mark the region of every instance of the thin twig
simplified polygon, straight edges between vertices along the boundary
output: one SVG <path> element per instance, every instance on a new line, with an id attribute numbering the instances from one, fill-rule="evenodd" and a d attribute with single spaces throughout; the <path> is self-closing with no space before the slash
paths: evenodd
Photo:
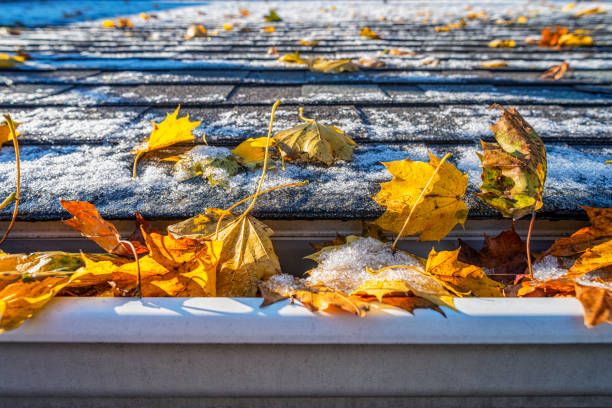
<path id="1" fill-rule="evenodd" d="M 139 298 L 142 298 L 141 272 L 138 255 L 133 245 L 130 241 L 120 239 L 120 236 L 118 240 L 118 241 L 124 245 L 125 245 L 129 246 L 132 251 L 133 255 L 134 255 L 137 266 L 137 288 L 138 292 L 137 294 Z"/>
<path id="2" fill-rule="evenodd" d="M 421 192 L 414 205 L 411 209 L 409 214 L 402 227 L 398 235 L 392 245 L 392 250 L 395 250 L 398 242 L 404 232 L 410 221 L 415 209 L 419 204 L 422 197 L 429 186 L 438 172 L 444 162 L 450 157 L 450 153 L 447 153 L 441 160 L 437 167 L 435 169 L 427 183 Z"/>
<path id="3" fill-rule="evenodd" d="M 0 245 L 5 241 L 13 226 L 15 222 L 17 216 L 19 203 L 20 199 L 20 164 L 19 147 L 17 137 L 17 133 L 15 128 L 15 124 L 8 113 L 3 116 L 7 122 L 10 131 L 12 135 L 12 138 L 15 151 L 16 163 L 16 189 L 15 204 L 13 212 L 11 221 L 5 233 L 0 241 Z"/>
<path id="4" fill-rule="evenodd" d="M 532 265 L 531 260 L 530 245 L 531 236 L 534 225 L 536 213 L 535 209 L 532 213 L 532 215 L 529 227 L 526 243 L 526 251 L 528 266 L 530 277 L 533 281 L 533 276 Z"/>

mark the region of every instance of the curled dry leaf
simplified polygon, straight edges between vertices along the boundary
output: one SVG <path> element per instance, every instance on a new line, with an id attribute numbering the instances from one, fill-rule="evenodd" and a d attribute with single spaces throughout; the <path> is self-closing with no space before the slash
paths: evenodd
<path id="1" fill-rule="evenodd" d="M 244 296 L 255 296 L 258 282 L 280 272 L 280 265 L 269 236 L 274 233 L 267 225 L 250 216 L 238 216 L 228 211 L 210 208 L 204 213 L 168 227 L 168 231 L 175 236 L 203 240 L 215 239 L 222 242 L 222 247 L 217 268 L 217 296 L 239 297 Z M 220 218 L 221 223 L 217 236 L 216 231 Z"/>
<path id="2" fill-rule="evenodd" d="M 180 105 L 172 114 L 168 114 L 165 120 L 158 124 L 153 123 L 154 128 L 148 140 L 142 143 L 134 149 L 131 153 L 136 155 L 133 168 L 133 177 L 136 177 L 136 167 L 138 159 L 143 155 L 148 152 L 168 147 L 181 142 L 191 142 L 196 139 L 192 134 L 193 130 L 202 123 L 201 121 L 189 122 L 189 115 L 177 119 L 180 108 Z"/>
<path id="3" fill-rule="evenodd" d="M 606 242 L 612 240 L 612 208 L 597 208 L 582 206 L 581 208 L 586 212 L 590 220 L 591 226 L 583 228 L 577 231 L 569 237 L 565 238 L 561 238 L 554 242 L 552 246 L 541 257 L 549 255 L 560 257 L 568 257 L 578 255 L 583 253 L 590 248 Z"/>
<path id="4" fill-rule="evenodd" d="M 467 294 L 480 297 L 501 297 L 504 285 L 489 278 L 480 267 L 458 261 L 459 249 L 452 251 L 444 251 L 436 252 L 433 248 L 429 255 L 426 266 L 426 272 L 433 277 L 458 294 L 463 295 Z"/>
<path id="5" fill-rule="evenodd" d="M 612 266 L 612 238 L 600 244 L 596 245 L 589 248 L 576 259 L 575 264 L 567 271 L 567 276 L 572 277 L 579 277 L 585 275 L 586 273 Z"/>
<path id="6" fill-rule="evenodd" d="M 484 235 L 484 243 L 483 247 L 480 251 L 476 251 L 466 243 L 459 239 L 460 247 L 458 256 L 458 260 L 467 264 L 479 266 L 488 270 L 494 280 L 505 283 L 510 283 L 514 281 L 516 276 L 524 273 L 527 268 L 526 245 L 513 228 L 503 232 L 494 238 Z"/>
<path id="7" fill-rule="evenodd" d="M 207 29 L 201 25 L 190 25 L 187 29 L 183 39 L 187 40 L 199 37 L 205 37 L 207 34 Z"/>
<path id="8" fill-rule="evenodd" d="M 542 195 L 547 169 L 546 153 L 544 143 L 533 129 L 523 118 L 514 107 L 503 109 L 503 114 L 497 123 L 489 128 L 494 132 L 497 143 L 488 143 L 481 140 L 483 148 L 483 154 L 477 154 L 481 162 L 482 172 L 481 176 L 482 180 L 481 191 L 477 196 L 486 203 L 497 209 L 506 217 L 511 217 L 516 220 L 541 208 L 542 204 Z"/>
<path id="9" fill-rule="evenodd" d="M 577 284 L 575 287 L 576 297 L 582 304 L 584 311 L 584 323 L 587 327 L 591 328 L 601 323 L 612 323 L 612 291 L 597 287 L 584 286 Z"/>
<path id="10" fill-rule="evenodd" d="M 330 165 L 337 160 L 351 160 L 354 150 L 357 145 L 351 138 L 347 136 L 339 129 L 333 126 L 326 126 L 313 119 L 303 117 L 303 108 L 299 109 L 299 118 L 305 122 L 290 129 L 279 131 L 273 137 L 282 156 L 287 160 L 299 160 L 317 162 Z"/>
<path id="11" fill-rule="evenodd" d="M 4 53 L 0 53 L 0 68 L 11 68 L 24 62 L 27 59 L 23 56 L 17 55 L 9 55 Z"/>
<path id="12" fill-rule="evenodd" d="M 368 27 L 364 27 L 359 31 L 359 35 L 365 37 L 369 39 L 381 39 L 381 38 L 377 33 L 373 31 Z"/>
<path id="13" fill-rule="evenodd" d="M 293 291 L 290 298 L 299 300 L 303 305 L 313 312 L 322 311 L 333 312 L 344 311 L 363 317 L 370 308 L 369 302 L 362 301 L 360 297 L 348 295 L 340 291 L 336 290 L 321 285 L 317 285 Z"/>
<path id="14" fill-rule="evenodd" d="M 84 236 L 92 240 L 109 253 L 124 256 L 129 256 L 132 252 L 130 247 L 126 244 L 121 242 L 121 237 L 115 226 L 111 223 L 103 219 L 94 205 L 88 202 L 82 201 L 69 201 L 59 200 L 62 207 L 72 214 L 73 218 L 63 222 L 80 232 Z M 142 254 L 148 252 L 147 248 L 142 246 L 139 242 L 131 242 L 138 254 Z"/>
<path id="15" fill-rule="evenodd" d="M 489 61 L 481 62 L 480 65 L 483 68 L 503 68 L 508 67 L 508 63 L 506 61 L 500 60 L 492 60 L 494 61 Z"/>
<path id="16" fill-rule="evenodd" d="M 544 79 L 549 79 L 558 80 L 562 78 L 568 70 L 569 65 L 566 61 L 561 64 L 552 66 L 539 76 L 539 78 Z"/>
<path id="17" fill-rule="evenodd" d="M 386 208 L 385 213 L 375 223 L 382 228 L 399 234 L 412 211 L 411 220 L 403 231 L 404 235 L 412 235 L 420 232 L 419 241 L 439 240 L 446 236 L 456 224 L 464 225 L 468 212 L 468 208 L 462 199 L 467 187 L 468 177 L 467 173 L 462 173 L 451 164 L 446 162 L 441 163 L 439 159 L 430 153 L 430 163 L 406 160 L 383 163 L 393 177 L 392 181 L 381 183 L 381 190 L 374 198 L 378 203 Z"/>

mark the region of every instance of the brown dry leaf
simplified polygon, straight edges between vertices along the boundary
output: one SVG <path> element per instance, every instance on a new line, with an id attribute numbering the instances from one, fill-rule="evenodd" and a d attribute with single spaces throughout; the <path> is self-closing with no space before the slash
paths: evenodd
<path id="1" fill-rule="evenodd" d="M 414 291 L 405 281 L 370 281 L 363 284 L 351 294 L 358 297 L 367 302 L 377 301 L 387 305 L 398 307 L 411 313 L 418 308 L 432 309 L 440 313 L 445 316 L 441 308 L 431 301 L 421 297 L 415 296 Z"/>
<path id="2" fill-rule="evenodd" d="M 519 285 L 505 287 L 505 291 L 507 295 L 512 295 L 520 297 L 571 297 L 575 296 L 575 283 L 574 279 L 562 278 L 540 281 L 523 280 Z"/>
<path id="3" fill-rule="evenodd" d="M 543 47 L 550 47 L 557 46 L 560 38 L 564 35 L 568 33 L 568 27 L 563 27 L 556 25 L 555 27 L 555 31 L 552 31 L 550 27 L 546 27 L 542 30 L 541 34 L 541 38 L 538 42 L 539 45 Z"/>
<path id="4" fill-rule="evenodd" d="M 573 266 L 567 271 L 567 276 L 576 278 L 585 275 L 586 273 L 605 268 L 612 265 L 612 239 L 609 240 L 600 244 L 590 247 L 583 253 L 580 256 L 575 262 Z"/>
<path id="5" fill-rule="evenodd" d="M 300 119 L 305 122 L 289 129 L 277 132 L 273 137 L 282 156 L 287 160 L 299 160 L 323 163 L 330 165 L 337 160 L 351 160 L 354 150 L 357 145 L 351 138 L 347 136 L 339 128 L 332 126 L 326 126 L 313 119 L 303 117 L 303 109 L 299 108 L 299 114 Z"/>
<path id="6" fill-rule="evenodd" d="M 612 291 L 597 287 L 583 286 L 576 283 L 576 297 L 582 304 L 584 311 L 584 323 L 589 329 L 601 323 L 612 323 Z"/>
<path id="7" fill-rule="evenodd" d="M 452 164 L 445 162 L 440 165 L 441 161 L 430 152 L 430 163 L 406 160 L 383 163 L 393 177 L 393 181 L 381 183 L 381 190 L 374 198 L 378 203 L 386 208 L 385 213 L 375 221 L 382 228 L 399 234 L 403 227 L 405 222 L 412 210 L 411 222 L 406 225 L 403 235 L 412 235 L 420 232 L 419 241 L 439 240 L 446 236 L 456 224 L 464 225 L 468 212 L 468 208 L 462 200 L 468 181 L 468 175 L 460 172 Z"/>
<path id="8" fill-rule="evenodd" d="M 267 279 L 271 276 L 280 272 L 280 265 L 269 236 L 274 233 L 267 225 L 250 216 L 237 216 L 232 213 L 221 209 L 210 208 L 204 213 L 168 227 L 168 231 L 175 236 L 192 238 L 198 240 L 215 239 L 222 242 L 222 248 L 217 269 L 217 296 L 242 297 L 251 297 L 256 295 L 258 282 Z M 216 227 L 220 218 L 223 219 L 216 238 Z"/>
<path id="9" fill-rule="evenodd" d="M 267 54 L 270 55 L 277 55 L 279 54 L 278 50 L 274 47 L 270 47 L 267 51 Z"/>
<path id="10" fill-rule="evenodd" d="M 371 28 L 368 27 L 364 27 L 359 31 L 359 35 L 365 37 L 369 39 L 381 39 L 381 37 L 375 32 L 369 29 Z"/>
<path id="11" fill-rule="evenodd" d="M 78 231 L 84 236 L 92 240 L 109 253 L 124 256 L 128 256 L 132 254 L 131 246 L 121 242 L 121 237 L 115 226 L 102 218 L 93 204 L 83 201 L 69 201 L 59 200 L 62 207 L 72 214 L 74 217 L 63 222 L 65 223 Z M 139 242 L 131 242 L 135 250 L 139 254 L 148 253 L 147 248 L 142 246 Z"/>
<path id="12" fill-rule="evenodd" d="M 548 255 L 568 257 L 578 255 L 590 248 L 606 242 L 612 240 L 612 208 L 597 208 L 581 206 L 586 212 L 590 220 L 591 226 L 583 228 L 577 231 L 569 237 L 565 238 L 561 238 L 554 242 L 552 246 L 541 257 Z"/>
<path id="13" fill-rule="evenodd" d="M 148 152 L 168 147 L 178 143 L 187 142 L 191 142 L 196 139 L 192 134 L 193 130 L 202 123 L 201 121 L 189 122 L 189 115 L 177 119 L 180 108 L 180 105 L 172 114 L 168 114 L 165 120 L 158 124 L 153 123 L 154 128 L 148 139 L 135 148 L 131 153 L 136 155 L 133 168 L 133 177 L 136 177 L 136 167 L 138 159 L 143 155 Z"/>
<path id="14" fill-rule="evenodd" d="M 207 34 L 207 29 L 201 25 L 192 25 L 188 27 L 184 36 L 184 39 L 188 40 L 191 39 L 199 37 L 205 37 Z"/>
<path id="15" fill-rule="evenodd" d="M 369 303 L 362 300 L 360 297 L 348 295 L 340 291 L 334 290 L 325 286 L 317 285 L 294 291 L 290 298 L 299 300 L 303 305 L 313 312 L 322 311 L 334 312 L 343 311 L 351 313 L 361 317 L 365 316 L 366 312 L 370 309 Z"/>
<path id="16" fill-rule="evenodd" d="M 494 238 L 484 235 L 484 244 L 482 249 L 478 252 L 473 249 L 460 239 L 460 248 L 458 260 L 465 263 L 481 267 L 491 271 L 493 275 L 493 279 L 505 283 L 509 283 L 513 282 L 516 276 L 524 273 L 527 268 L 527 261 L 525 244 L 513 228 L 503 232 Z"/>
<path id="17" fill-rule="evenodd" d="M 240 8 L 239 11 L 239 15 L 242 17 L 246 17 L 250 15 L 250 11 L 248 9 L 244 8 Z"/>
<path id="18" fill-rule="evenodd" d="M 539 76 L 540 79 L 549 79 L 558 80 L 562 78 L 569 68 L 569 65 L 566 61 L 561 64 L 552 66 Z"/>
<path id="19" fill-rule="evenodd" d="M 504 285 L 489 278 L 480 267 L 461 262 L 457 259 L 460 251 L 459 249 L 452 251 L 444 251 L 436 252 L 433 248 L 429 255 L 426 266 L 426 272 L 433 277 L 454 291 L 461 294 L 469 294 L 480 297 L 501 297 Z"/>

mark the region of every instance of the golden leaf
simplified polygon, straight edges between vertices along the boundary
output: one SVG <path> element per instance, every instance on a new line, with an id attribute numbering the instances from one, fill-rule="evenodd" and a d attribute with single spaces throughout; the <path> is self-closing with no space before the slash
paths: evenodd
<path id="1" fill-rule="evenodd" d="M 12 134 L 10 130 L 10 128 L 7 123 L 3 121 L 4 122 L 0 122 L 0 147 L 5 143 L 6 143 L 13 140 Z M 17 128 L 20 123 L 14 122 L 15 124 L 15 128 Z M 20 133 L 16 133 L 18 137 Z M 1 60 L 0 62 L 0 67 L 1 65 Z"/>
<path id="2" fill-rule="evenodd" d="M 561 36 L 558 40 L 558 46 L 592 46 L 594 43 L 592 37 L 587 35 L 580 35 L 573 33 L 568 33 L 570 34 L 565 34 Z"/>
<path id="3" fill-rule="evenodd" d="M 321 41 L 319 40 L 301 40 L 297 42 L 304 46 L 310 47 L 314 47 L 320 44 Z"/>
<path id="4" fill-rule="evenodd" d="M 483 297 L 500 297 L 502 294 L 501 290 L 504 285 L 489 278 L 480 267 L 461 262 L 457 259 L 460 250 L 436 252 L 433 248 L 429 255 L 426 266 L 426 272 L 441 282 L 446 286 L 450 286 L 455 292 L 462 293 L 468 293 L 474 296 Z"/>
<path id="5" fill-rule="evenodd" d="M 301 64 L 305 65 L 307 64 L 307 60 L 301 58 L 298 51 L 294 51 L 296 52 L 290 54 L 286 54 L 278 58 L 278 62 L 283 62 L 291 64 Z"/>
<path id="6" fill-rule="evenodd" d="M 359 35 L 365 37 L 369 39 L 381 39 L 381 38 L 377 33 L 373 31 L 368 27 L 364 27 L 359 31 Z"/>
<path id="7" fill-rule="evenodd" d="M 178 119 L 177 118 L 180 106 L 171 114 L 167 114 L 166 119 L 159 124 L 153 123 L 154 128 L 148 140 L 136 147 L 131 153 L 136 155 L 134 163 L 133 176 L 136 177 L 136 167 L 138 159 L 144 154 L 148 152 L 168 147 L 177 143 L 194 141 L 196 139 L 192 134 L 193 129 L 200 125 L 201 121 L 189 122 L 189 115 Z"/>
<path id="8" fill-rule="evenodd" d="M 357 145 L 353 140 L 337 128 L 332 126 L 326 126 L 313 119 L 305 118 L 302 114 L 304 109 L 300 108 L 299 113 L 299 118 L 305 122 L 290 129 L 279 131 L 274 136 L 274 140 L 281 153 L 281 156 L 288 160 L 303 160 L 323 163 L 330 165 L 337 160 L 351 160 L 354 150 Z"/>
<path id="9" fill-rule="evenodd" d="M 504 68 L 508 66 L 508 62 L 501 60 L 494 60 L 492 61 L 486 61 L 481 63 L 480 66 L 483 68 Z"/>
<path id="10" fill-rule="evenodd" d="M 592 247 L 603 243 L 612 240 L 612 208 L 595 208 L 583 206 L 581 208 L 585 210 L 591 223 L 591 226 L 583 228 L 577 231 L 569 237 L 559 239 L 541 256 L 543 257 L 547 255 L 562 256 L 566 257 L 580 254 Z"/>
<path id="11" fill-rule="evenodd" d="M 576 293 L 576 297 L 582 304 L 584 311 L 584 323 L 587 327 L 591 328 L 601 323 L 612 323 L 612 291 L 597 287 L 582 286 L 577 284 L 575 287 Z"/>
<path id="12" fill-rule="evenodd" d="M 332 73 L 354 72 L 359 71 L 358 66 L 353 63 L 350 59 L 332 60 L 322 59 L 318 58 L 308 64 L 310 70 L 315 72 Z"/>
<path id="13" fill-rule="evenodd" d="M 266 143 L 267 137 L 261 137 L 259 138 L 249 138 L 241 143 L 234 149 L 230 152 L 237 157 L 240 164 L 250 169 L 254 169 L 263 164 L 265 153 Z M 270 141 L 270 146 L 274 146 L 276 142 L 273 138 Z"/>
<path id="14" fill-rule="evenodd" d="M 572 267 L 568 270 L 567 275 L 569 277 L 579 277 L 589 272 L 604 268 L 612 265 L 612 239 L 607 240 L 607 241 L 589 248 L 577 259 Z"/>
<path id="15" fill-rule="evenodd" d="M 368 302 L 364 302 L 357 296 L 348 295 L 343 292 L 339 291 L 320 285 L 317 285 L 306 288 L 297 290 L 291 294 L 291 298 L 299 300 L 303 305 L 313 312 L 320 311 L 329 311 L 327 312 L 343 311 L 351 313 L 361 317 L 365 316 L 370 307 Z"/>
<path id="16" fill-rule="evenodd" d="M 207 29 L 201 25 L 192 25 L 187 28 L 186 34 L 184 35 L 184 39 L 190 39 L 198 37 L 205 37 L 207 34 Z"/>
<path id="17" fill-rule="evenodd" d="M 237 216 L 230 212 L 210 207 L 203 215 L 199 215 L 168 227 L 168 231 L 175 236 L 192 238 L 197 240 L 216 239 L 222 242 L 222 247 L 217 268 L 217 296 L 228 296 L 233 297 L 252 296 L 256 294 L 258 282 L 280 272 L 280 264 L 274 251 L 270 237 L 274 232 L 267 226 L 252 216 Z M 217 223 L 221 217 L 221 224 L 217 236 L 216 231 Z"/>
<path id="18" fill-rule="evenodd" d="M 405 281 L 401 280 L 395 281 L 380 280 L 376 281 L 369 281 L 364 283 L 351 294 L 359 297 L 366 302 L 371 302 L 375 300 L 384 304 L 401 308 L 411 313 L 418 308 L 423 308 L 435 310 L 445 316 L 445 314 L 437 304 L 425 298 L 415 295 L 416 291 Z M 450 301 L 438 302 L 444 305 L 452 307 L 452 298 Z M 444 299 L 450 299 L 449 295 L 444 297 Z"/>
<path id="19" fill-rule="evenodd" d="M 497 39 L 490 42 L 489 41 L 488 47 L 495 48 L 511 48 L 516 46 L 516 44 L 514 40 L 501 40 Z"/>
<path id="20" fill-rule="evenodd" d="M 392 296 L 407 296 L 413 294 L 414 292 L 407 282 L 403 280 L 392 281 L 382 280 L 376 280 L 372 281 L 368 281 L 360 285 L 356 290 L 351 293 L 351 295 L 362 296 L 374 296 L 378 301 L 382 302 L 383 297 Z"/>
<path id="21" fill-rule="evenodd" d="M 3 53 L 0 53 L 0 68 L 10 68 L 22 63 L 25 61 L 25 57 L 17 55 L 18 56 L 14 56 Z"/>
<path id="22" fill-rule="evenodd" d="M 578 18 L 584 16 L 584 15 L 600 13 L 602 14 L 607 12 L 605 10 L 601 7 L 597 7 L 595 8 L 594 8 L 583 10 L 574 14 L 574 17 Z"/>
<path id="23" fill-rule="evenodd" d="M 378 203 L 386 208 L 385 213 L 375 221 L 382 228 L 399 234 L 404 228 L 403 235 L 410 235 L 420 232 L 419 241 L 439 240 L 446 236 L 456 224 L 464 225 L 469 209 L 461 199 L 465 193 L 468 181 L 467 173 L 463 174 L 451 164 L 445 162 L 440 165 L 441 161 L 430 153 L 430 163 L 405 160 L 383 163 L 387 169 L 393 176 L 393 181 L 381 183 L 381 190 L 374 198 Z M 411 211 L 412 215 L 410 222 L 405 224 Z"/>

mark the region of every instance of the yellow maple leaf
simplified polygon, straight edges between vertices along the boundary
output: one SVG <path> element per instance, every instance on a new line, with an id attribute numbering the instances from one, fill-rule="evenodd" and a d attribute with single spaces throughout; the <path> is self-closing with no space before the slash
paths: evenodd
<path id="1" fill-rule="evenodd" d="M 469 294 L 480 297 L 498 297 L 502 295 L 501 289 L 503 289 L 504 285 L 489 278 L 480 267 L 463 263 L 458 261 L 459 249 L 452 251 L 444 251 L 436 252 L 433 248 L 429 255 L 426 266 L 426 272 L 439 281 L 459 294 Z"/>
<path id="2" fill-rule="evenodd" d="M 303 109 L 299 108 L 299 115 L 300 119 L 305 122 L 292 128 L 277 132 L 273 137 L 280 152 L 282 157 L 288 160 L 303 160 L 323 163 L 330 165 L 336 160 L 351 160 L 354 150 L 357 145 L 351 138 L 347 136 L 339 129 L 333 126 L 326 126 L 313 119 L 303 117 Z"/>
<path id="3" fill-rule="evenodd" d="M 502 40 L 497 39 L 493 40 L 488 43 L 488 47 L 495 48 L 511 48 L 516 46 L 516 44 L 514 40 Z"/>
<path id="4" fill-rule="evenodd" d="M 403 235 L 410 235 L 420 232 L 419 241 L 434 240 L 438 241 L 447 235 L 456 224 L 464 225 L 468 212 L 468 208 L 462 199 L 467 187 L 468 177 L 467 173 L 462 173 L 451 164 L 444 161 L 446 156 L 442 161 L 430 153 L 430 163 L 406 160 L 383 163 L 389 172 L 394 176 L 391 182 L 381 183 L 381 190 L 374 198 L 378 203 L 386 208 L 385 213 L 375 221 L 382 228 L 399 234 L 398 238 Z"/>
<path id="5" fill-rule="evenodd" d="M 241 143 L 234 149 L 230 152 L 234 155 L 238 157 L 240 164 L 250 169 L 253 169 L 259 166 L 263 165 L 265 155 L 266 143 L 267 137 L 261 137 L 259 138 L 249 138 Z M 273 138 L 270 141 L 270 146 L 274 146 L 276 142 Z"/>
<path id="6" fill-rule="evenodd" d="M 136 168 L 138 159 L 145 153 L 168 147 L 177 143 L 194 141 L 195 137 L 191 134 L 193 130 L 202 123 L 201 121 L 189 122 L 189 115 L 177 119 L 180 107 L 180 105 L 172 114 L 168 114 L 165 120 L 158 124 L 153 123 L 154 128 L 148 140 L 136 147 L 131 153 L 136 155 L 133 167 L 133 177 L 136 177 Z"/>
<path id="7" fill-rule="evenodd" d="M 168 227 L 168 231 L 175 236 L 192 238 L 198 240 L 215 239 L 222 242 L 222 246 L 217 269 L 217 296 L 228 296 L 232 297 L 249 296 L 255 296 L 258 282 L 280 272 L 280 265 L 269 236 L 274 233 L 267 225 L 250 216 L 238 216 L 228 211 L 209 207 L 204 214 L 193 217 Z M 221 219 L 218 231 L 217 226 Z"/>

